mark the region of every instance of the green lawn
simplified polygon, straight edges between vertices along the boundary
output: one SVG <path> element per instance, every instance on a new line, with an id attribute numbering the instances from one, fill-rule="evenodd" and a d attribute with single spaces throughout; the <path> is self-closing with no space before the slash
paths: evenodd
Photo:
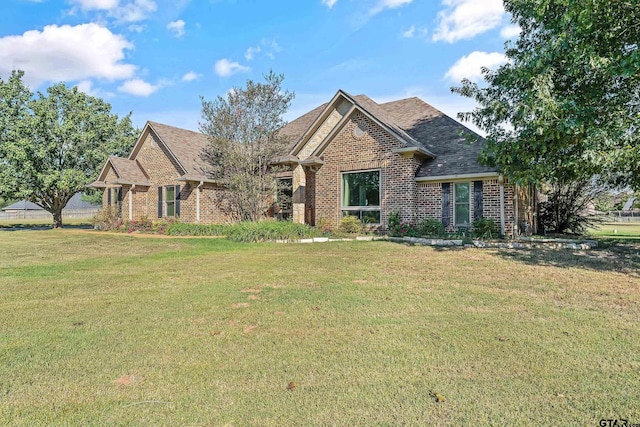
<path id="1" fill-rule="evenodd" d="M 630 223 L 605 223 L 590 232 L 595 236 L 601 238 L 624 239 L 640 239 L 640 222 Z"/>
<path id="2" fill-rule="evenodd" d="M 38 227 L 51 226 L 54 221 L 50 218 L 46 219 L 22 219 L 0 220 L 0 229 L 5 228 L 21 228 Z M 91 219 L 89 218 L 63 218 L 63 222 L 64 226 L 80 226 L 78 225 L 86 226 L 90 225 Z"/>
<path id="3" fill-rule="evenodd" d="M 0 232 L 0 426 L 144 426 L 461 425 L 598 425 L 600 419 L 625 418 L 640 424 L 640 283 L 637 247 L 618 256 L 614 248 L 584 253 L 552 251 L 506 251 L 413 247 L 384 242 L 349 242 L 317 244 L 235 244 L 222 239 L 139 238 L 70 230 Z M 446 400 L 437 403 L 432 391 Z"/>

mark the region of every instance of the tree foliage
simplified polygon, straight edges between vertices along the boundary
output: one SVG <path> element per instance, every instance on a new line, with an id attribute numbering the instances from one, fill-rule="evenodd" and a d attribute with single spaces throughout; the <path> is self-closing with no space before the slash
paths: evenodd
<path id="1" fill-rule="evenodd" d="M 133 127 L 129 115 L 121 119 L 111 112 L 111 106 L 103 101 L 60 83 L 47 88 L 46 93 L 38 92 L 35 97 L 22 82 L 23 72 L 15 70 L 6 82 L 0 79 L 0 197 L 30 200 L 54 215 L 54 227 L 62 227 L 62 210 L 73 195 L 82 190 L 95 178 L 108 155 L 124 155 L 135 142 L 137 132 Z"/>
<path id="2" fill-rule="evenodd" d="M 640 152 L 638 131 L 640 123 L 640 8 L 636 0 L 504 0 L 505 7 L 521 30 L 519 38 L 506 44 L 507 63 L 495 71 L 483 69 L 485 87 L 463 79 L 461 87 L 452 88 L 452 92 L 475 99 L 479 105 L 473 112 L 458 115 L 464 120 L 470 120 L 487 133 L 485 148 L 480 160 L 499 169 L 518 183 L 530 183 L 543 181 L 560 182 L 599 175 L 610 183 L 640 187 Z"/>
<path id="3" fill-rule="evenodd" d="M 277 181 L 275 175 L 279 171 L 270 164 L 274 158 L 283 154 L 290 142 L 278 132 L 286 123 L 282 117 L 289 107 L 294 94 L 281 88 L 284 76 L 270 72 L 265 78 L 265 83 L 259 83 L 249 80 L 244 88 L 233 88 L 225 98 L 219 96 L 213 101 L 202 100 L 202 116 L 204 121 L 200 126 L 202 132 L 208 136 L 209 142 L 201 157 L 207 162 L 210 177 L 222 183 L 227 190 L 220 194 L 223 199 L 223 205 L 235 220 L 252 221 L 260 219 L 270 206 L 276 192 Z"/>

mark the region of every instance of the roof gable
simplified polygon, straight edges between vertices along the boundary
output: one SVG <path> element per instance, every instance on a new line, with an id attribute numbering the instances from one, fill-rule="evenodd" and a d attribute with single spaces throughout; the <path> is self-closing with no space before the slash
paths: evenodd
<path id="1" fill-rule="evenodd" d="M 117 178 L 116 183 L 121 184 L 144 185 L 149 185 L 149 177 L 138 161 L 114 156 L 109 156 L 102 169 L 97 180 L 94 184 L 105 183 L 109 170 L 113 170 Z"/>
<path id="2" fill-rule="evenodd" d="M 352 96 L 343 91 L 339 90 L 330 102 L 324 105 L 324 109 L 320 113 L 316 113 L 322 106 L 307 114 L 307 118 L 297 125 L 297 130 L 302 125 L 311 122 L 307 129 L 299 138 L 289 153 L 293 155 L 298 155 L 308 143 L 313 146 L 312 150 L 306 149 L 303 158 L 312 155 L 318 156 L 349 119 L 354 111 L 359 111 L 369 118 L 402 143 L 405 148 L 419 148 L 426 157 L 435 157 L 435 155 L 427 150 L 416 140 L 402 129 L 385 110 L 365 95 Z M 315 115 L 314 121 L 309 119 Z"/>
<path id="3" fill-rule="evenodd" d="M 208 143 L 207 136 L 201 133 L 149 121 L 145 125 L 129 157 L 130 160 L 135 160 L 149 134 L 156 137 L 157 141 L 165 148 L 167 153 L 179 168 L 178 172 L 182 175 L 191 175 L 204 176 L 205 164 L 200 158 L 201 153 Z"/>

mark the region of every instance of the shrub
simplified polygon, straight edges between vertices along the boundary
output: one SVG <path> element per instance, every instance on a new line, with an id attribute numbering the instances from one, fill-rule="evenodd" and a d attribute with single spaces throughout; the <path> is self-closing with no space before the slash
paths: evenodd
<path id="1" fill-rule="evenodd" d="M 401 222 L 400 212 L 398 210 L 394 210 L 388 214 L 388 231 L 391 236 L 398 236 L 400 224 Z"/>
<path id="2" fill-rule="evenodd" d="M 145 217 L 135 220 L 127 221 L 124 223 L 124 227 L 128 234 L 129 233 L 137 232 L 144 233 L 149 233 L 153 232 L 153 222 L 149 219 Z"/>
<path id="3" fill-rule="evenodd" d="M 323 234 L 324 235 L 331 234 L 333 231 L 333 227 L 330 220 L 326 218 L 319 218 L 316 225 L 317 230 Z"/>
<path id="4" fill-rule="evenodd" d="M 91 219 L 91 223 L 95 230 L 101 230 L 105 231 L 118 230 L 122 227 L 122 221 L 119 210 L 113 206 L 109 206 L 103 208 L 96 213 Z"/>
<path id="5" fill-rule="evenodd" d="M 420 236 L 429 237 L 441 237 L 445 235 L 445 228 L 441 221 L 434 218 L 426 218 L 417 223 L 417 231 Z"/>
<path id="6" fill-rule="evenodd" d="M 549 185 L 547 196 L 547 201 L 539 204 L 539 219 L 542 229 L 547 232 L 581 234 L 601 221 L 596 217 L 588 215 L 589 208 L 595 198 L 607 190 L 606 188 L 591 180 L 579 180 L 566 183 L 558 183 Z"/>
<path id="7" fill-rule="evenodd" d="M 230 226 L 222 224 L 191 224 L 175 222 L 168 225 L 164 234 L 175 236 L 225 236 Z"/>
<path id="8" fill-rule="evenodd" d="M 499 229 L 495 221 L 491 219 L 485 218 L 479 218 L 474 221 L 472 227 L 472 236 L 476 238 L 489 239 L 500 237 Z"/>
<path id="9" fill-rule="evenodd" d="M 362 224 L 358 218 L 354 216 L 349 215 L 344 217 L 343 217 L 340 223 L 339 227 L 339 231 L 344 233 L 355 234 L 362 232 Z"/>
<path id="10" fill-rule="evenodd" d="M 280 240 L 297 240 L 304 238 L 312 237 L 316 235 L 316 230 L 308 225 L 284 221 L 265 220 L 256 222 L 242 222 L 227 226 L 227 232 L 226 234 L 228 239 L 237 242 L 260 242 Z"/>

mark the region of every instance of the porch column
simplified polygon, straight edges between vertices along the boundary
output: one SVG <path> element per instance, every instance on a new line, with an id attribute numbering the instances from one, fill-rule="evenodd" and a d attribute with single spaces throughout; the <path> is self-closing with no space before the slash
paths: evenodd
<path id="1" fill-rule="evenodd" d="M 130 221 L 133 220 L 133 207 L 132 209 L 133 201 L 133 190 L 135 187 L 135 185 L 134 185 L 130 187 L 129 191 L 129 195 L 128 200 L 129 198 L 128 204 L 129 204 L 128 208 L 129 212 L 129 219 Z"/>
<path id="2" fill-rule="evenodd" d="M 304 224 L 305 220 L 306 194 L 305 196 L 306 180 L 306 175 L 302 165 L 297 165 L 293 172 L 292 189 L 293 198 L 292 196 L 292 222 Z"/>
<path id="3" fill-rule="evenodd" d="M 201 220 L 201 196 L 203 185 L 204 185 L 204 181 L 200 181 L 198 185 L 197 185 L 195 189 L 196 191 L 196 223 L 200 224 Z"/>

